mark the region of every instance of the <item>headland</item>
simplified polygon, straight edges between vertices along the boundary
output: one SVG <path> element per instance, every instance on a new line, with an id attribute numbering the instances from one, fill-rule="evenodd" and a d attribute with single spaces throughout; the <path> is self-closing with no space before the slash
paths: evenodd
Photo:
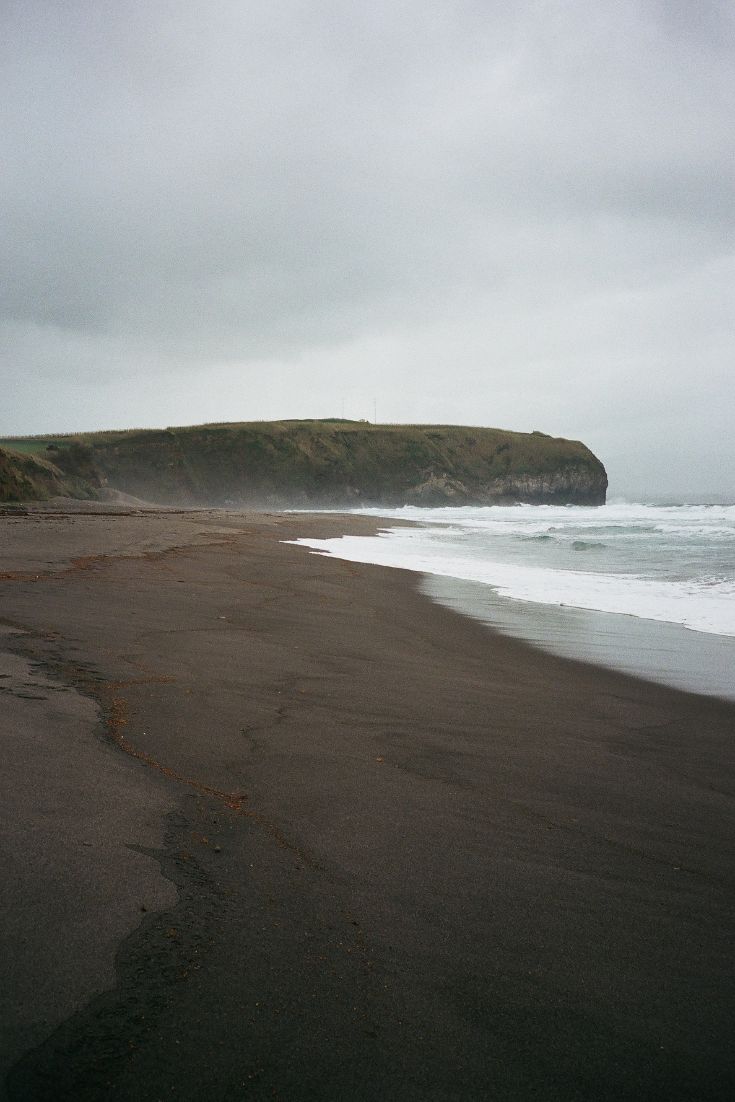
<path id="1" fill-rule="evenodd" d="M 541 432 L 523 433 L 494 428 L 435 425 L 381 425 L 341 420 L 238 423 L 0 440 L 0 501 L 43 499 L 58 495 L 99 500 L 119 492 L 162 505 L 255 508 L 340 508 L 360 506 L 529 503 L 603 504 L 608 479 L 601 461 L 581 442 L 548 436 Z"/>

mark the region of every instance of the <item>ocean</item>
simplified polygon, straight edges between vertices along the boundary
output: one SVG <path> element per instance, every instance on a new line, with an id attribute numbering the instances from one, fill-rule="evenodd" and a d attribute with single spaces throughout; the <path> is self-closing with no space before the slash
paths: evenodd
<path id="1" fill-rule="evenodd" d="M 412 527 L 386 525 L 377 536 L 295 541 L 313 550 L 349 560 L 410 569 L 422 573 L 421 589 L 432 599 L 555 653 L 608 666 L 691 691 L 735 699 L 735 504 L 654 504 L 613 502 L 601 507 L 553 506 L 515 506 L 377 509 L 357 510 L 360 514 L 412 522 Z"/>

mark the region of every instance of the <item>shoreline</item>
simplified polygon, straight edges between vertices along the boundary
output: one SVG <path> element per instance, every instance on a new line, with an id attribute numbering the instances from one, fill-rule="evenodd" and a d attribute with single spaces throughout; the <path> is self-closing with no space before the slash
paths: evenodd
<path id="1" fill-rule="evenodd" d="M 698 695 L 735 702 L 735 623 L 731 633 L 692 625 L 688 621 L 610 607 L 594 607 L 588 596 L 577 604 L 574 592 L 565 593 L 563 602 L 554 590 L 529 596 L 515 591 L 507 576 L 502 580 L 502 572 L 511 568 L 511 560 L 488 561 L 478 574 L 460 552 L 455 573 L 440 554 L 437 562 L 431 551 L 431 539 L 448 523 L 445 510 L 438 510 L 442 517 L 436 528 L 424 510 L 420 516 L 402 518 L 398 526 L 391 516 L 379 517 L 374 510 L 368 514 L 384 521 L 378 539 L 352 538 L 322 541 L 298 540 L 304 547 L 348 561 L 401 568 L 419 573 L 421 591 L 436 602 L 487 625 L 491 629 L 550 653 Z M 400 530 L 407 522 L 429 532 L 429 545 L 401 539 Z M 583 571 L 576 575 L 582 584 L 589 574 Z M 494 565 L 501 577 L 492 577 Z"/>
<path id="2" fill-rule="evenodd" d="M 725 703 L 735 703 L 735 637 L 697 631 L 680 624 L 621 613 L 612 613 L 566 605 L 546 604 L 501 596 L 485 583 L 467 582 L 447 576 L 425 574 L 420 588 L 430 599 L 486 625 L 489 629 L 560 657 L 615 671 L 639 680 Z"/>
<path id="3" fill-rule="evenodd" d="M 43 758 L 14 814 L 21 841 L 7 912 L 24 908 L 23 865 L 67 745 L 59 746 L 56 683 L 83 699 L 90 726 L 80 745 L 90 786 L 103 793 L 112 773 L 137 812 L 115 838 L 115 805 L 102 798 L 93 837 L 65 830 L 39 867 L 34 905 L 61 921 L 74 894 L 110 929 L 104 953 L 90 949 L 85 984 L 80 983 L 80 948 L 49 978 L 33 1019 L 32 974 L 5 953 L 5 990 L 13 983 L 30 1009 L 17 1019 L 7 1098 L 46 1098 L 250 1097 L 404 1099 L 497 1098 L 726 1098 L 735 1085 L 729 1035 L 733 1009 L 730 928 L 735 797 L 735 707 L 545 653 L 429 600 L 409 572 L 315 556 L 280 539 L 375 530 L 381 519 L 340 514 L 198 513 L 130 513 L 110 518 L 6 517 L 0 564 L 5 649 L 29 666 L 39 700 L 8 694 L 17 712 L 52 715 Z M 109 871 L 125 859 L 127 871 L 102 899 L 89 879 L 89 849 Z M 74 1009 L 52 1019 L 59 991 Z M 36 719 L 12 732 L 27 739 L 38 728 Z M 28 765 L 18 741 L 18 777 Z"/>

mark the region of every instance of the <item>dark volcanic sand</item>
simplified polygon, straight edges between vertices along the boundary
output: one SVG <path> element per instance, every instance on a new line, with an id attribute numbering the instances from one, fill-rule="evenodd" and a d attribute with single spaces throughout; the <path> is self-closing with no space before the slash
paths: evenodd
<path id="1" fill-rule="evenodd" d="M 731 1099 L 735 1093 L 733 950 L 734 708 L 543 654 L 429 602 L 406 573 L 318 557 L 278 540 L 372 529 L 373 521 L 331 517 L 153 513 L 146 516 L 0 516 L 1 716 L 0 853 L 3 880 L 0 979 L 7 1099 L 560 1099 Z"/>

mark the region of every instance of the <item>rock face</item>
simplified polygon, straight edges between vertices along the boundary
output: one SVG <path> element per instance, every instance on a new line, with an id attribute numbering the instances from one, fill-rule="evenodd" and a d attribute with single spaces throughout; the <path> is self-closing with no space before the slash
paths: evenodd
<path id="1" fill-rule="evenodd" d="M 608 479 L 602 464 L 581 442 L 497 429 L 454 426 L 374 426 L 362 422 L 310 421 L 200 426 L 191 428 L 95 434 L 73 440 L 56 438 L 49 455 L 65 475 L 99 492 L 114 489 L 157 504 L 284 508 L 425 505 L 481 505 L 523 502 L 597 505 L 604 504 Z"/>

